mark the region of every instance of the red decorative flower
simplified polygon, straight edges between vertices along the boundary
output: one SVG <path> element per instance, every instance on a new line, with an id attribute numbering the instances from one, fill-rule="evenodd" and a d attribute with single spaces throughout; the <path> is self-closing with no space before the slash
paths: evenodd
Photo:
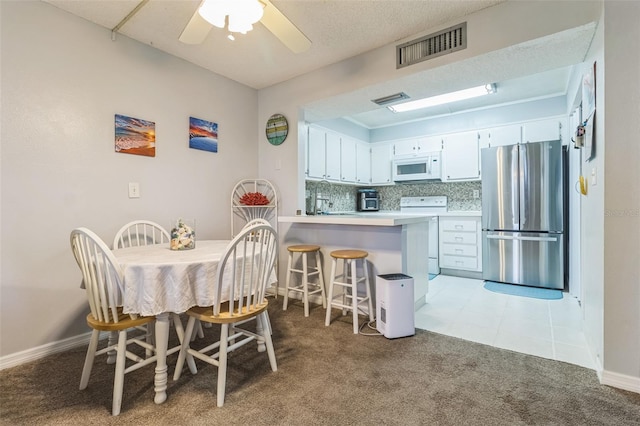
<path id="1" fill-rule="evenodd" d="M 246 205 L 269 205 L 269 199 L 263 194 L 259 192 L 248 192 L 243 195 L 239 200 L 240 203 Z"/>

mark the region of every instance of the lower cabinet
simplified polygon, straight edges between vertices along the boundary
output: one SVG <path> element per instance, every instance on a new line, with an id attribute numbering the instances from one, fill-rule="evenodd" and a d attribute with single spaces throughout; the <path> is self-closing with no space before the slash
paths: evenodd
<path id="1" fill-rule="evenodd" d="M 482 246 L 480 217 L 456 217 L 440 216 L 439 221 L 439 265 L 441 268 L 480 272 L 482 271 Z"/>

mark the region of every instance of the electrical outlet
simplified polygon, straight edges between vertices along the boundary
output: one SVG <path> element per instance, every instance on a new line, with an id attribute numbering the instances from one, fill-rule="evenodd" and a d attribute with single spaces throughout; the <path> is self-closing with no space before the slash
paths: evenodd
<path id="1" fill-rule="evenodd" d="M 473 198 L 476 199 L 480 198 L 480 195 L 479 190 L 473 190 Z"/>
<path id="2" fill-rule="evenodd" d="M 133 182 L 129 183 L 128 194 L 129 198 L 139 198 L 140 194 L 139 183 L 135 182 L 136 183 Z"/>

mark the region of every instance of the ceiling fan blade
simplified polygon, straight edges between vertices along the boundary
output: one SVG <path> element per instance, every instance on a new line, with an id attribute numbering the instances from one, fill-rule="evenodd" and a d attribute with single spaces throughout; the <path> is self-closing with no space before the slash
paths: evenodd
<path id="1" fill-rule="evenodd" d="M 261 22 L 268 29 L 286 46 L 295 53 L 300 53 L 304 52 L 310 48 L 311 42 L 297 27 L 268 0 L 260 0 L 265 4 L 264 13 Z"/>
<path id="2" fill-rule="evenodd" d="M 199 5 L 192 17 L 183 30 L 179 38 L 180 41 L 186 44 L 201 44 L 205 39 L 213 26 L 198 13 Z"/>

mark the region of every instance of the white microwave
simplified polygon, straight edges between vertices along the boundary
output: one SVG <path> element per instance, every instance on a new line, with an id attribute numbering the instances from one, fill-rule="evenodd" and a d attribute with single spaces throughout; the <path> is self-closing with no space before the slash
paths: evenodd
<path id="1" fill-rule="evenodd" d="M 393 180 L 397 182 L 408 181 L 433 180 L 441 180 L 441 169 L 440 152 L 424 153 L 418 157 L 404 158 L 398 158 L 393 160 Z"/>

